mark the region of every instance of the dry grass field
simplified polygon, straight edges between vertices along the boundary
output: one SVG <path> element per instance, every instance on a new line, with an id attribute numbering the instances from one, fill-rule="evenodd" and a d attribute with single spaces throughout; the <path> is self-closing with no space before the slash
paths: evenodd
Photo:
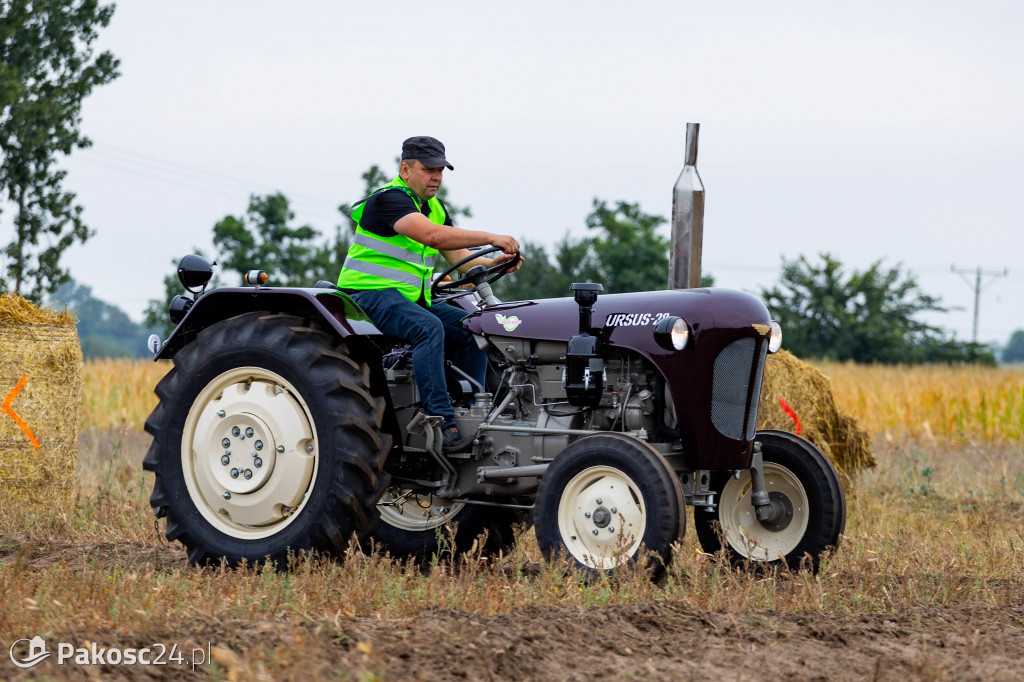
<path id="1" fill-rule="evenodd" d="M 153 363 L 101 362 L 86 365 L 77 504 L 35 515 L 7 506 L 0 520 L 0 644 L 41 634 L 53 650 L 59 642 L 119 648 L 176 645 L 189 663 L 194 649 L 212 657 L 192 672 L 190 666 L 57 665 L 52 657 L 28 671 L 17 670 L 0 651 L 0 675 L 6 679 L 91 679 L 98 675 L 153 679 L 526 679 L 670 680 L 685 679 L 1019 679 L 1019 660 L 1024 654 L 1024 371 L 1017 369 L 948 368 L 877 368 L 830 364 L 819 367 L 831 378 L 839 404 L 873 434 L 878 468 L 860 475 L 849 493 L 849 518 L 842 544 L 817 574 L 739 569 L 703 552 L 687 534 L 664 576 L 656 582 L 629 571 L 590 584 L 560 565 L 543 563 L 530 530 L 524 530 L 511 554 L 492 560 L 473 555 L 454 560 L 442 552 L 423 568 L 354 553 L 339 561 L 305 560 L 283 574 L 253 566 L 235 570 L 189 568 L 180 547 L 164 544 L 147 502 L 152 478 L 140 469 L 148 438 L 140 429 L 155 400 L 151 388 L 167 368 Z"/>

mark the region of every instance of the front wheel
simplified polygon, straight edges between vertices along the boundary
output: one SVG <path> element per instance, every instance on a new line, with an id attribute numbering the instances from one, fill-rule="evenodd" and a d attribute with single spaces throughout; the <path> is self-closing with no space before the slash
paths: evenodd
<path id="1" fill-rule="evenodd" d="M 778 431 L 757 432 L 756 439 L 761 443 L 766 490 L 783 512 L 778 518 L 767 522 L 758 521 L 751 500 L 752 488 L 749 470 L 741 472 L 738 477 L 724 472 L 713 474 L 711 487 L 717 494 L 717 505 L 713 511 L 694 510 L 695 530 L 702 548 L 709 553 L 717 553 L 724 545 L 733 564 L 749 561 L 767 564 L 784 564 L 793 569 L 798 569 L 805 557 L 809 557 L 812 569 L 817 570 L 821 555 L 829 548 L 837 546 L 846 523 L 846 503 L 844 491 L 834 466 L 813 444 L 792 434 Z"/>
<path id="2" fill-rule="evenodd" d="M 160 401 L 145 425 L 154 439 L 143 465 L 156 476 L 150 502 L 157 516 L 167 516 L 166 538 L 183 542 L 191 562 L 201 564 L 226 560 L 227 564 L 268 559 L 280 566 L 286 565 L 289 554 L 310 550 L 338 553 L 344 550 L 353 534 L 363 538 L 377 518 L 376 502 L 390 479 L 382 469 L 391 438 L 380 431 L 385 401 L 370 394 L 369 368 L 350 356 L 344 342 L 294 316 L 249 313 L 210 326 L 175 356 L 175 366 L 155 388 Z"/>
<path id="3" fill-rule="evenodd" d="M 544 474 L 539 486 L 535 504 L 535 528 L 539 547 L 547 559 L 563 552 L 579 567 L 589 572 L 606 571 L 637 561 L 643 551 L 652 552 L 650 567 L 659 572 L 670 561 L 671 547 L 685 532 L 685 508 L 678 478 L 662 455 L 648 444 L 626 434 L 609 433 L 581 438 L 560 453 Z"/>

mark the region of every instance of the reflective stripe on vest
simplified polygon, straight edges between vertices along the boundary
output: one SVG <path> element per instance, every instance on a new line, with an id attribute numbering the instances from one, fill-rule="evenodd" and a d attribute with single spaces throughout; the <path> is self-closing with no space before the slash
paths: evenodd
<path id="1" fill-rule="evenodd" d="M 431 256 L 424 259 L 422 254 L 394 245 L 390 243 L 381 237 L 364 232 L 358 232 L 353 241 L 354 244 L 378 251 L 397 259 L 407 262 L 417 264 L 423 262 L 432 269 L 436 260 L 436 256 Z"/>
<path id="2" fill-rule="evenodd" d="M 387 238 L 361 229 L 361 217 L 368 197 L 354 206 L 351 218 L 357 222 L 356 234 L 337 282 L 340 288 L 364 290 L 395 288 L 412 302 L 417 302 L 422 295 L 429 307 L 430 303 L 430 280 L 438 250 L 399 234 Z M 412 199 L 418 211 L 422 207 L 422 200 L 398 177 L 375 191 L 373 195 L 383 191 L 403 191 Z M 429 213 L 428 218 L 436 224 L 443 225 L 447 218 L 446 212 L 436 197 L 428 200 Z"/>
<path id="3" fill-rule="evenodd" d="M 421 277 L 415 274 L 408 273 L 385 266 L 365 262 L 353 259 L 349 256 L 344 263 L 344 269 L 350 270 L 375 277 L 387 280 L 391 283 L 395 282 L 414 286 L 417 287 L 421 284 Z"/>

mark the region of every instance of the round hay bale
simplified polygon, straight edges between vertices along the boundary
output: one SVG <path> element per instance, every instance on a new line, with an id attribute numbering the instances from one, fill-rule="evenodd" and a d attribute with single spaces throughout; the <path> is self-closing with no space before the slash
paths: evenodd
<path id="1" fill-rule="evenodd" d="M 3 294 L 0 298 L 0 398 L 3 402 L 0 414 L 0 496 L 5 504 L 15 504 L 40 511 L 65 505 L 71 501 L 78 458 L 78 437 L 82 379 L 82 355 L 73 315 L 38 308 L 19 296 Z"/>
<path id="2" fill-rule="evenodd" d="M 777 353 L 768 356 L 760 395 L 757 422 L 757 429 L 776 429 L 798 434 L 807 439 L 819 448 L 834 464 L 842 477 L 845 487 L 850 488 L 851 476 L 860 470 L 876 467 L 876 462 L 870 450 L 868 433 L 857 425 L 854 419 L 840 410 L 834 398 L 828 377 L 783 349 Z"/>

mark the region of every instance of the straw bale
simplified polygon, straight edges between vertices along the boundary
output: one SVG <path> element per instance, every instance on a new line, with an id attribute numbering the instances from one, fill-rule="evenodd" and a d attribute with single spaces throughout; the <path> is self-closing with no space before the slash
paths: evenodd
<path id="1" fill-rule="evenodd" d="M 82 379 L 82 356 L 73 314 L 36 308 L 22 297 L 0 294 L 0 399 L 6 408 L 0 412 L 0 501 L 1 505 L 17 504 L 41 510 L 57 508 L 71 501 L 78 457 L 78 434 Z"/>
<path id="2" fill-rule="evenodd" d="M 854 419 L 840 410 L 834 398 L 828 377 L 784 350 L 768 356 L 759 401 L 757 428 L 781 430 L 796 433 L 796 424 L 780 403 L 781 397 L 799 419 L 802 429 L 800 435 L 813 443 L 830 459 L 840 473 L 845 486 L 849 489 L 852 475 L 861 470 L 876 467 L 876 462 L 870 450 L 868 433 L 858 425 Z"/>

